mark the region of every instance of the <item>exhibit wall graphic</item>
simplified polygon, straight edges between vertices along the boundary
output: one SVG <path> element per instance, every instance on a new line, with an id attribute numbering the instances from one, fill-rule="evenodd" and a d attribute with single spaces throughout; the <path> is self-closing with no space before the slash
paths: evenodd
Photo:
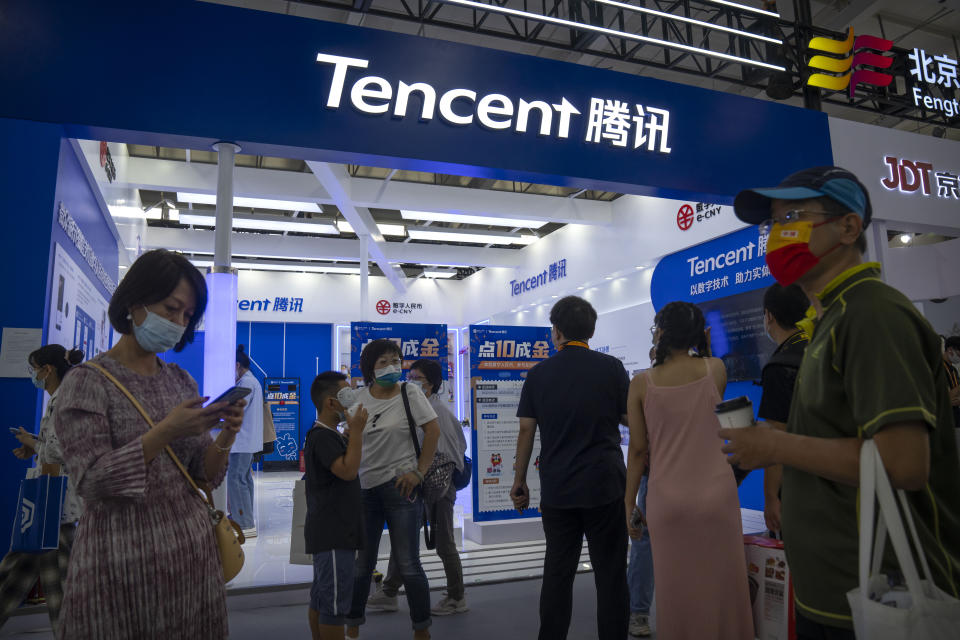
<path id="1" fill-rule="evenodd" d="M 363 385 L 363 376 L 360 366 L 360 358 L 363 348 L 371 341 L 384 338 L 394 341 L 401 348 L 403 377 L 415 361 L 422 358 L 436 361 L 441 365 L 443 380 L 448 380 L 448 333 L 446 324 L 425 324 L 352 322 L 351 327 L 351 352 L 350 375 L 358 385 Z"/>
<path id="2" fill-rule="evenodd" d="M 47 331 L 47 344 L 62 344 L 66 349 L 77 348 L 84 352 L 84 359 L 88 360 L 109 348 L 111 328 L 107 314 L 109 302 L 59 243 L 55 243 L 52 293 Z"/>
<path id="3" fill-rule="evenodd" d="M 470 330 L 470 380 L 472 403 L 472 449 L 474 453 L 473 476 L 473 517 L 476 522 L 539 516 L 540 488 L 539 472 L 540 438 L 538 429 L 527 475 L 527 482 L 530 493 L 530 507 L 521 514 L 514 510 L 509 493 L 514 481 L 514 462 L 520 423 L 516 415 L 523 383 L 529 370 L 555 353 L 548 328 L 486 325 L 471 325 Z"/>

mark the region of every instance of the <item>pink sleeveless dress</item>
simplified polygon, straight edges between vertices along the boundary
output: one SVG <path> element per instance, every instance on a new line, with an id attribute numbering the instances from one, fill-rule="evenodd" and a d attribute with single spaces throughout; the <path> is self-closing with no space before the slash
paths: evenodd
<path id="1" fill-rule="evenodd" d="M 663 640 L 754 640 L 754 630 L 749 595 L 739 502 L 734 475 L 721 450 L 722 440 L 716 435 L 720 425 L 712 410 L 722 399 L 710 374 L 686 385 L 666 387 L 654 385 L 647 371 L 647 388 L 644 406 L 650 457 L 646 518 L 648 522 L 654 564 L 657 637 Z"/>

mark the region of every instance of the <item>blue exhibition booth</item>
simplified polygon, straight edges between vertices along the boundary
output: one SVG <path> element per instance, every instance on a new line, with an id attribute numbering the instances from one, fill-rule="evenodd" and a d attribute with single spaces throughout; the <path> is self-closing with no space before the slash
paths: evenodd
<path id="1" fill-rule="evenodd" d="M 7 197 L 6 232 L 0 236 L 0 259 L 7 275 L 1 327 L 43 327 L 45 343 L 50 314 L 55 312 L 54 254 L 59 244 L 84 271 L 107 300 L 118 277 L 118 240 L 105 205 L 73 146 L 80 139 L 204 149 L 219 141 L 237 142 L 243 153 L 494 178 L 726 204 L 744 187 L 776 182 L 798 168 L 832 163 L 827 117 L 822 113 L 643 77 L 450 42 L 188 0 L 138 2 L 58 3 L 6 0 L 0 20 L 0 139 L 3 143 L 0 185 Z M 237 336 L 260 367 L 257 376 L 299 377 L 306 400 L 312 375 L 333 365 L 334 330 L 330 324 L 238 323 Z M 42 399 L 26 378 L 0 378 L 0 398 L 9 425 L 37 425 Z M 10 459 L 0 470 L 0 525 L 9 524 L 24 463 Z M 681 256 L 672 297 L 699 301 L 698 281 L 682 275 L 688 259 Z M 177 357 L 199 379 L 201 342 Z M 191 46 L 144 46 L 144 33 Z M 301 429 L 313 414 L 300 411 Z M 760 278 L 743 290 L 764 286 Z"/>

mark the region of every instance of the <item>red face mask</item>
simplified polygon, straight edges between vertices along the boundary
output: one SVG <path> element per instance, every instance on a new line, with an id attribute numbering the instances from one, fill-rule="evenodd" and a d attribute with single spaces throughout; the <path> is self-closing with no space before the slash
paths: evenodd
<path id="1" fill-rule="evenodd" d="M 766 261 L 772 276 L 782 285 L 789 286 L 813 268 L 821 258 L 840 246 L 840 242 L 821 256 L 814 255 L 808 247 L 812 229 L 831 221 L 828 220 L 817 224 L 809 221 L 800 221 L 773 225 L 768 238 Z"/>

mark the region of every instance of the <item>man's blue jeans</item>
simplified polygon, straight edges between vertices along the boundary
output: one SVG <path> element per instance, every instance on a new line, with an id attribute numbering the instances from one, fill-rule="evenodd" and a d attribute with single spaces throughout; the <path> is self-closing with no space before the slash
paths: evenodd
<path id="1" fill-rule="evenodd" d="M 631 539 L 631 545 L 627 570 L 627 578 L 629 590 L 631 612 L 645 615 L 649 615 L 653 594 L 654 584 L 653 565 L 649 531 L 645 526 L 642 538 L 638 540 Z M 646 500 L 648 476 L 644 474 L 642 478 L 639 491 L 638 502 L 641 512 L 646 513 Z"/>
<path id="2" fill-rule="evenodd" d="M 254 528 L 255 524 L 253 508 L 254 494 L 254 484 L 252 472 L 253 453 L 230 453 L 229 458 L 229 464 L 227 472 L 227 497 L 230 516 L 242 529 Z"/>
<path id="3" fill-rule="evenodd" d="M 415 501 L 410 502 L 396 488 L 392 480 L 378 486 L 362 491 L 365 533 L 366 537 L 365 546 L 357 555 L 354 590 L 351 610 L 344 622 L 349 626 L 358 626 L 364 623 L 366 602 L 369 595 L 372 575 L 376 565 L 380 540 L 385 521 L 389 531 L 392 556 L 396 559 L 406 593 L 413 630 L 427 629 L 431 624 L 429 583 L 420 561 L 419 552 L 419 535 L 423 511 L 423 502 L 418 493 Z"/>

